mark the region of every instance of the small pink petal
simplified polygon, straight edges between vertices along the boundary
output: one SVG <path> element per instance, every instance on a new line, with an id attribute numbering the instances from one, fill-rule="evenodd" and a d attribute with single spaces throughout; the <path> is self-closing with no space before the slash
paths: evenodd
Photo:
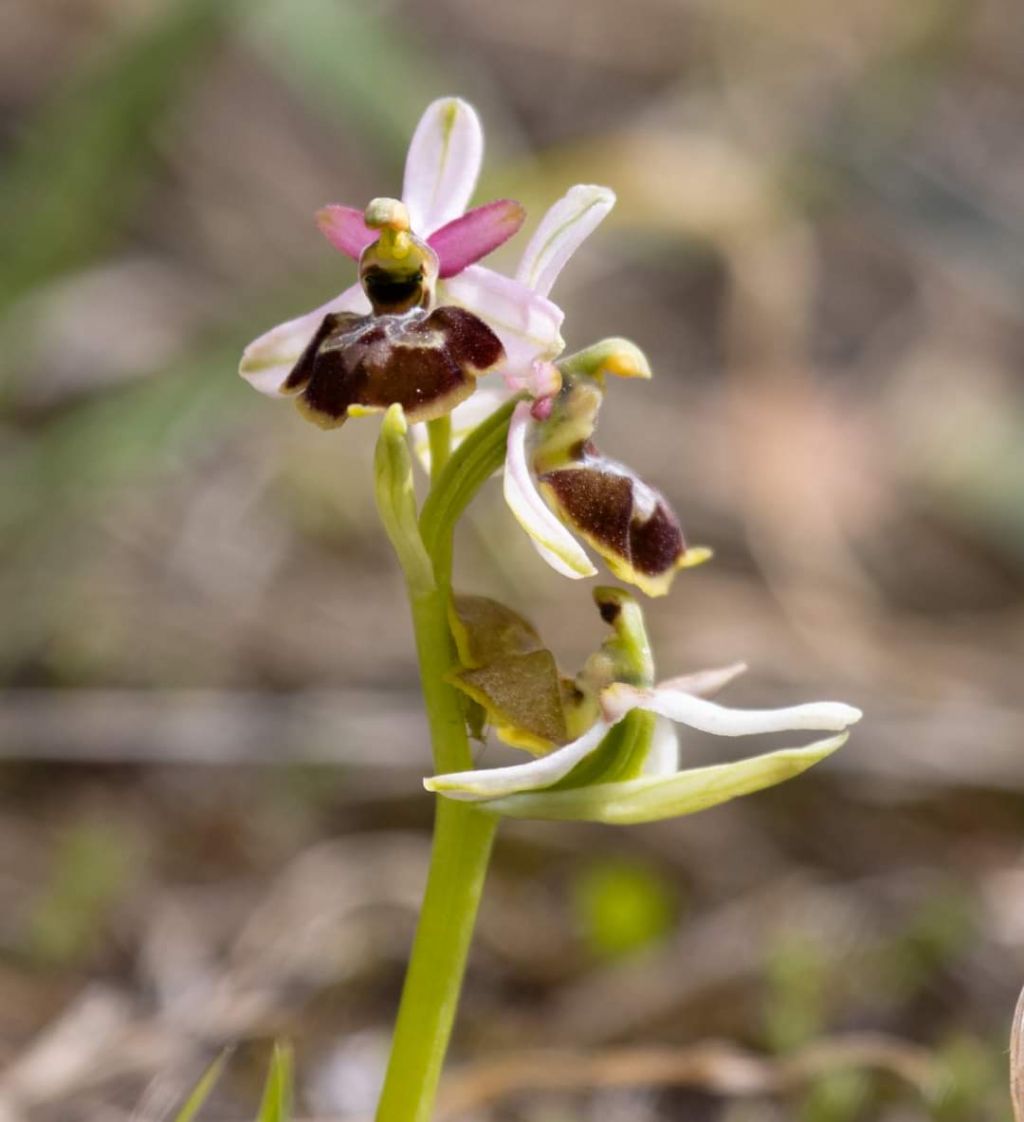
<path id="1" fill-rule="evenodd" d="M 432 103 L 423 114 L 411 141 L 406 160 L 402 198 L 409 210 L 412 228 L 422 237 L 430 234 L 466 210 L 476 184 L 483 158 L 483 130 L 475 109 L 459 98 L 441 98 Z"/>
<path id="2" fill-rule="evenodd" d="M 367 227 L 363 219 L 363 212 L 354 208 L 337 204 L 330 204 L 318 211 L 316 217 L 320 230 L 333 246 L 354 260 L 358 261 L 363 250 L 379 238 L 379 232 Z"/>
<path id="3" fill-rule="evenodd" d="M 471 210 L 444 225 L 427 239 L 440 258 L 440 277 L 445 278 L 453 276 L 499 247 L 519 230 L 525 218 L 525 209 L 515 200 L 499 200 Z"/>

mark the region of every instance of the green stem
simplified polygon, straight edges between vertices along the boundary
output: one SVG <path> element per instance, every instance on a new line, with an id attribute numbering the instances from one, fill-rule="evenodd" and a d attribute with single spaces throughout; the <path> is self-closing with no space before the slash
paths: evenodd
<path id="1" fill-rule="evenodd" d="M 386 1077 L 376 1116 L 377 1122 L 429 1122 L 454 1019 L 498 818 L 465 804 L 441 798 L 437 800 L 430 870 L 398 1013 Z M 499 466 L 510 407 L 491 425 L 484 424 L 450 459 L 450 427 L 431 422 L 432 486 L 418 529 L 408 523 L 411 484 L 396 427 L 378 449 L 378 496 L 382 517 L 405 569 L 419 661 L 422 688 L 436 772 L 456 771 L 473 767 L 462 699 L 446 678 L 457 663 L 448 618 L 454 523 L 481 484 Z M 433 579 L 424 580 L 422 556 L 429 556 Z"/>
<path id="2" fill-rule="evenodd" d="M 497 819 L 468 805 L 441 798 L 437 803 L 430 871 L 400 1005 L 386 1078 L 376 1117 L 377 1122 L 427 1122 L 432 1117 L 434 1101 L 455 1014 L 495 831 Z"/>
<path id="3" fill-rule="evenodd" d="M 448 461 L 451 453 L 451 432 L 452 428 L 450 413 L 428 422 L 428 434 L 431 462 L 431 481 L 436 483 Z"/>
<path id="4" fill-rule="evenodd" d="M 448 618 L 449 587 L 442 585 L 424 594 L 417 594 L 410 588 L 410 600 L 419 664 L 422 691 L 430 735 L 436 774 L 472 768 L 472 756 L 469 745 L 465 715 L 461 696 L 447 681 L 447 674 L 456 667 L 456 658 Z"/>
<path id="5" fill-rule="evenodd" d="M 427 1122 L 430 1116 L 452 1027 L 496 827 L 497 819 L 470 806 L 441 798 L 437 800 L 430 870 L 402 995 L 385 1083 L 377 1114 L 377 1122 Z M 444 679 L 455 658 L 447 617 L 448 588 L 443 586 L 426 593 L 410 593 L 424 699 L 437 771 L 461 770 L 472 766 L 464 713 L 458 693 Z"/>

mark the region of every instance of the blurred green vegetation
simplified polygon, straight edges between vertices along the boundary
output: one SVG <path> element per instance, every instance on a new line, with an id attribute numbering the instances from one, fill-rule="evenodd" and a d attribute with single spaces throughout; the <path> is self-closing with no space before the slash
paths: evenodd
<path id="1" fill-rule="evenodd" d="M 79 964 L 95 953 L 100 941 L 110 935 L 109 921 L 116 906 L 123 901 L 131 883 L 137 857 L 137 840 L 114 825 L 87 818 L 73 824 L 57 841 L 46 880 L 40 887 L 26 919 L 23 942 L 28 953 L 40 966 L 65 967 Z"/>
<path id="2" fill-rule="evenodd" d="M 574 905 L 584 942 L 594 956 L 610 959 L 631 955 L 665 938 L 675 925 L 678 905 L 673 886 L 652 867 L 616 859 L 593 864 L 581 870 L 574 886 Z"/>

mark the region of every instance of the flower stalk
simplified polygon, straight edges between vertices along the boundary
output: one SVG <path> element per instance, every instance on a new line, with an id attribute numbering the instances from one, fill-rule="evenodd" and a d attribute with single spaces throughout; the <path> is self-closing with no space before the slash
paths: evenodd
<path id="1" fill-rule="evenodd" d="M 431 1115 L 454 1018 L 498 819 L 466 805 L 439 799 L 437 807 L 430 870 L 398 1014 L 386 1077 L 376 1116 L 376 1122 L 428 1122 Z"/>

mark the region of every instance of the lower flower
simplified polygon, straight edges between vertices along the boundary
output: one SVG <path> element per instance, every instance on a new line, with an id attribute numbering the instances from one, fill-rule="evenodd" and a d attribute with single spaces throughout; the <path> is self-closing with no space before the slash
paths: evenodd
<path id="1" fill-rule="evenodd" d="M 554 751 L 524 764 L 438 775 L 423 781 L 427 789 L 449 798 L 477 802 L 496 813 L 517 817 L 593 820 L 619 824 L 642 822 L 688 814 L 776 784 L 801 773 L 839 748 L 847 738 L 847 729 L 861 718 L 860 710 L 840 702 L 820 702 L 776 709 L 733 709 L 700 696 L 721 687 L 744 668 L 730 667 L 652 684 L 642 681 L 649 655 L 638 608 L 626 594 L 614 589 L 599 589 L 594 593 L 605 619 L 613 625 L 614 637 L 591 662 L 581 678 L 595 685 L 600 715 L 582 735 Z M 732 763 L 680 770 L 678 747 L 670 722 L 728 737 L 805 730 L 833 733 L 804 747 L 787 748 Z"/>

